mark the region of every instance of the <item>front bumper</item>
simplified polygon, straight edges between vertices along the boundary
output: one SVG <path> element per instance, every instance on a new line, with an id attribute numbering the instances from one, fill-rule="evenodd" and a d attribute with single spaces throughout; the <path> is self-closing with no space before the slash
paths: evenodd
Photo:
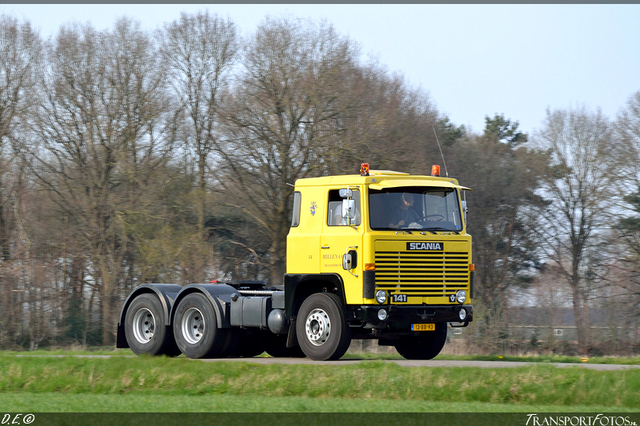
<path id="1" fill-rule="evenodd" d="M 411 324 L 444 322 L 459 323 L 463 321 L 465 325 L 473 320 L 473 305 L 441 305 L 433 306 L 399 305 L 385 304 L 383 305 L 370 305 L 348 306 L 347 313 L 347 319 L 350 321 L 358 321 L 366 324 L 372 328 L 396 328 Z M 388 315 L 384 321 L 378 320 L 378 310 L 385 309 Z M 464 308 L 466 310 L 467 316 L 464 321 L 459 320 L 459 311 Z"/>

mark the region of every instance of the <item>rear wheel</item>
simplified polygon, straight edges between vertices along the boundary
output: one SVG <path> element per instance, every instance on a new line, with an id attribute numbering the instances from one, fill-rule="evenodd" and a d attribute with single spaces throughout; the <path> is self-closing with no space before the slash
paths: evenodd
<path id="1" fill-rule="evenodd" d="M 125 318 L 125 336 L 128 344 L 132 351 L 138 355 L 143 354 L 176 356 L 180 353 L 170 329 L 165 324 L 165 317 L 164 310 L 158 297 L 154 294 L 145 293 L 138 296 L 134 299 L 127 310 Z"/>
<path id="2" fill-rule="evenodd" d="M 447 322 L 435 323 L 436 331 L 424 332 L 417 336 L 403 337 L 394 345 L 400 355 L 407 359 L 426 360 L 431 359 L 438 355 L 442 349 L 446 341 L 447 331 Z"/>
<path id="3" fill-rule="evenodd" d="M 301 305 L 296 322 L 296 333 L 300 347 L 307 356 L 314 360 L 335 360 L 340 358 L 347 350 L 351 341 L 351 332 L 343 312 L 341 299 L 336 294 L 330 293 L 317 293 L 308 297 Z"/>
<path id="4" fill-rule="evenodd" d="M 177 345 L 182 352 L 189 358 L 210 358 L 221 356 L 226 349 L 229 342 L 227 334 L 228 330 L 217 328 L 217 317 L 214 308 L 206 297 L 200 293 L 191 293 L 183 298 L 178 304 L 173 323 L 173 331 Z"/>

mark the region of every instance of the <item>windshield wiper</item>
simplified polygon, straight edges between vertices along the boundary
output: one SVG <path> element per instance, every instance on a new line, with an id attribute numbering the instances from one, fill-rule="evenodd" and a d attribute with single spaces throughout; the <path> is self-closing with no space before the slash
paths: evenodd
<path id="1" fill-rule="evenodd" d="M 441 227 L 426 227 L 422 229 L 428 231 L 434 232 L 432 231 L 448 232 L 452 232 L 456 234 L 457 235 L 459 235 L 459 231 Z"/>

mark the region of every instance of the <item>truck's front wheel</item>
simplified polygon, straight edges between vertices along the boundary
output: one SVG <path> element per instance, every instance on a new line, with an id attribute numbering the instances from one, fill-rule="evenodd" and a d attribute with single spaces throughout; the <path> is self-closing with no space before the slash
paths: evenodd
<path id="1" fill-rule="evenodd" d="M 447 331 L 447 322 L 435 323 L 435 331 L 421 333 L 419 336 L 403 337 L 394 345 L 399 354 L 406 359 L 425 360 L 431 359 L 438 355 L 442 349 L 446 341 Z"/>
<path id="2" fill-rule="evenodd" d="M 179 303 L 177 307 L 173 323 L 173 331 L 177 345 L 182 352 L 189 358 L 211 358 L 222 355 L 222 351 L 226 348 L 226 330 L 217 328 L 217 316 L 211 304 L 204 295 L 197 293 L 193 293 L 184 297 Z"/>
<path id="3" fill-rule="evenodd" d="M 296 333 L 300 347 L 307 356 L 314 360 L 335 360 L 341 358 L 348 348 L 351 341 L 351 333 L 342 308 L 341 300 L 337 295 L 330 293 L 317 293 L 310 296 L 303 302 L 298 314 L 296 324 Z"/>

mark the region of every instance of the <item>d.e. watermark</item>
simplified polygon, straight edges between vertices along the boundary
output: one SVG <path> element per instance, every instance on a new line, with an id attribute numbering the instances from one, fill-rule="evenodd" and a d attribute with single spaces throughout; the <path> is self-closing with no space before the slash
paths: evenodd
<path id="1" fill-rule="evenodd" d="M 3 414 L 0 423 L 2 425 L 27 425 L 32 424 L 35 420 L 35 414 Z"/>

